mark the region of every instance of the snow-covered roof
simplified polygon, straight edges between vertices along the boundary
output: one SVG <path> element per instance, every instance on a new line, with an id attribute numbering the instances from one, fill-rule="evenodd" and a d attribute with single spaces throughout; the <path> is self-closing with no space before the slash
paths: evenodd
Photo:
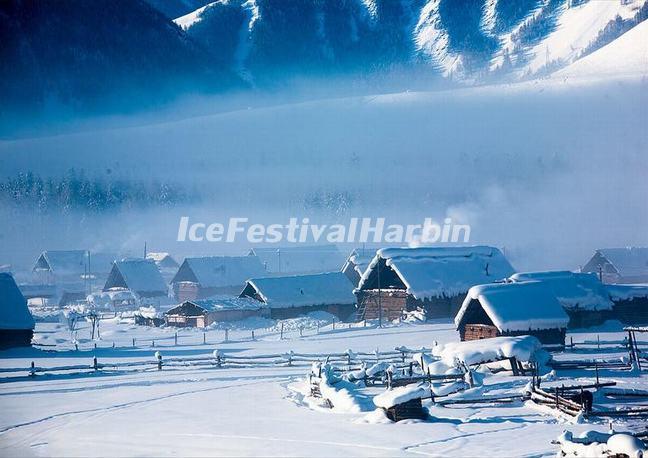
<path id="1" fill-rule="evenodd" d="M 203 257 L 185 258 L 177 273 L 171 281 L 171 283 L 186 281 L 196 282 L 205 288 L 217 287 L 240 286 L 242 290 L 244 283 L 250 278 L 262 276 L 266 273 L 258 257 L 254 256 L 214 256 L 210 257 Z"/>
<path id="2" fill-rule="evenodd" d="M 452 366 L 459 362 L 469 365 L 491 362 L 513 357 L 521 361 L 530 361 L 538 351 L 542 349 L 542 344 L 535 336 L 503 336 L 487 339 L 448 343 L 434 348 L 433 351 L 434 355 L 440 357 L 444 364 Z"/>
<path id="3" fill-rule="evenodd" d="M 49 250 L 41 253 L 33 269 L 35 271 L 48 271 L 58 275 L 76 275 L 81 276 L 89 271 L 93 273 L 108 273 L 111 269 L 112 264 L 118 257 L 111 253 L 96 253 L 85 250 Z"/>
<path id="4" fill-rule="evenodd" d="M 243 310 L 258 310 L 266 305 L 254 299 L 247 297 L 227 296 L 223 295 L 221 296 L 215 296 L 203 299 L 187 301 L 207 311 Z"/>
<path id="5" fill-rule="evenodd" d="M 356 298 L 353 292 L 353 286 L 347 277 L 341 272 L 332 272 L 317 274 L 249 279 L 243 294 L 247 295 L 246 291 L 250 288 L 271 308 L 283 308 L 309 306 L 356 304 Z"/>
<path id="6" fill-rule="evenodd" d="M 258 256 L 267 271 L 272 273 L 297 274 L 328 272 L 340 269 L 345 260 L 344 254 L 338 250 L 337 245 L 328 244 L 324 245 L 317 245 L 305 246 L 301 245 L 284 247 L 256 247 L 250 250 L 249 254 Z"/>
<path id="7" fill-rule="evenodd" d="M 514 282 L 531 281 L 535 280 L 540 281 L 548 287 L 561 304 L 565 309 L 611 310 L 613 305 L 609 297 L 608 291 L 595 274 L 591 273 L 576 273 L 568 271 L 546 271 L 542 272 L 533 272 L 517 273 L 510 277 Z"/>
<path id="8" fill-rule="evenodd" d="M 429 396 L 430 392 L 426 386 L 417 384 L 408 385 L 389 389 L 373 398 L 373 401 L 376 406 L 387 409 L 399 404 L 401 404 L 415 399 L 419 399 L 426 396 Z"/>
<path id="9" fill-rule="evenodd" d="M 157 266 L 153 261 L 145 259 L 123 259 L 125 260 L 115 262 L 104 287 L 104 292 L 112 288 L 126 288 L 139 295 L 166 294 L 167 288 L 162 276 Z"/>
<path id="10" fill-rule="evenodd" d="M 648 298 L 648 284 L 635 284 L 631 285 L 617 284 L 613 284 L 609 285 L 604 285 L 612 301 L 631 300 L 638 298 Z"/>
<path id="11" fill-rule="evenodd" d="M 561 305 L 553 294 L 548 286 L 539 281 L 529 281 L 516 283 L 499 283 L 480 285 L 471 287 L 461 307 L 455 318 L 455 323 L 459 328 L 472 300 L 477 300 L 493 323 L 501 332 L 546 329 L 566 328 L 569 318 Z"/>
<path id="12" fill-rule="evenodd" d="M 359 290 L 369 287 L 369 279 L 376 276 L 374 271 L 382 259 L 395 272 L 405 286 L 408 293 L 419 299 L 444 296 L 450 297 L 465 293 L 473 286 L 506 278 L 514 273 L 514 269 L 499 249 L 488 246 L 472 246 L 468 247 L 431 247 L 409 248 L 385 248 L 378 251 L 363 275 L 358 286 Z"/>
<path id="13" fill-rule="evenodd" d="M 352 250 L 347 259 L 342 269 L 344 272 L 347 266 L 351 265 L 356 272 L 361 276 L 363 275 L 370 263 L 373 258 L 375 257 L 376 251 L 375 249 L 369 249 L 357 248 Z"/>
<path id="14" fill-rule="evenodd" d="M 12 276 L 8 273 L 0 273 L 0 329 L 15 329 L 19 330 L 28 329 L 33 329 L 35 324 L 32 316 L 27 306 L 27 302 L 18 287 Z"/>
<path id="15" fill-rule="evenodd" d="M 150 252 L 146 254 L 146 258 L 154 261 L 159 267 L 164 268 L 177 268 L 179 265 L 175 259 L 167 252 Z"/>
<path id="16" fill-rule="evenodd" d="M 621 276 L 628 277 L 646 275 L 648 274 L 648 247 L 628 247 L 626 248 L 609 248 L 596 250 L 596 251 L 606 258 L 614 267 Z"/>

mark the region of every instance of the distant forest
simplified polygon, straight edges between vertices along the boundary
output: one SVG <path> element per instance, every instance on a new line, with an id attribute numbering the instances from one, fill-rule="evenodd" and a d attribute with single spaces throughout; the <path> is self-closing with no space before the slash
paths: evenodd
<path id="1" fill-rule="evenodd" d="M 113 210 L 154 206 L 173 206 L 180 203 L 196 200 L 196 196 L 177 185 L 153 181 L 149 182 L 120 179 L 112 180 L 104 178 L 100 179 L 86 176 L 83 170 L 70 169 L 63 177 L 53 178 L 44 178 L 31 172 L 18 174 L 15 178 L 10 178 L 0 183 L 0 204 L 7 204 L 15 207 L 35 209 L 40 213 L 79 211 L 86 213 L 97 213 Z"/>

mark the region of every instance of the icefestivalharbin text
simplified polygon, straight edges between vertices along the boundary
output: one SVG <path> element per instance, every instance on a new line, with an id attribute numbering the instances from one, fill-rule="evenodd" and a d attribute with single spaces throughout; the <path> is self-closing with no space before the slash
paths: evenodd
<path id="1" fill-rule="evenodd" d="M 319 242 L 338 243 L 391 243 L 395 244 L 406 243 L 410 244 L 449 243 L 466 243 L 470 241 L 471 227 L 466 224 L 453 224 L 452 218 L 445 218 L 442 224 L 438 224 L 431 218 L 425 218 L 422 224 L 386 224 L 386 218 L 350 218 L 347 224 L 312 224 L 309 218 L 290 218 L 287 224 L 250 224 L 249 219 L 244 217 L 232 217 L 225 223 L 216 223 L 190 222 L 189 217 L 181 216 L 179 223 L 177 241 L 182 242 L 216 242 L 235 243 L 238 237 L 245 237 L 248 243 L 315 243 Z"/>

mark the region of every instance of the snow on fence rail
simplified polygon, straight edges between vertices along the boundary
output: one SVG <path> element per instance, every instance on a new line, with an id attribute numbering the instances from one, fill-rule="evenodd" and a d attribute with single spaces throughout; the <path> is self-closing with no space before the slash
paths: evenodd
<path id="1" fill-rule="evenodd" d="M 79 373 L 109 369 L 121 370 L 126 369 L 145 370 L 150 367 L 156 367 L 160 370 L 164 367 L 176 367 L 209 366 L 217 368 L 230 367 L 241 368 L 245 367 L 300 366 L 308 366 L 314 363 L 325 361 L 332 365 L 343 366 L 347 368 L 359 367 L 367 363 L 372 364 L 383 362 L 391 364 L 400 369 L 406 367 L 405 362 L 414 353 L 430 353 L 429 349 L 422 348 L 414 350 L 402 347 L 392 351 L 356 352 L 349 350 L 344 353 L 296 353 L 291 351 L 286 353 L 253 355 L 226 355 L 216 350 L 210 356 L 176 357 L 163 358 L 159 351 L 155 352 L 154 359 L 123 362 L 100 362 L 95 355 L 89 365 L 82 364 L 44 367 L 36 366 L 33 360 L 30 367 L 0 368 L 0 374 L 13 374 L 28 373 L 31 377 L 41 373 L 74 372 Z"/>

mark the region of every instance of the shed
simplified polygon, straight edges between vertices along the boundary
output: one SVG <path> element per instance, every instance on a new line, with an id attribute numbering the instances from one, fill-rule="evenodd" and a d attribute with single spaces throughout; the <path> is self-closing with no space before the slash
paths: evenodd
<path id="1" fill-rule="evenodd" d="M 167 325 L 177 327 L 193 327 L 204 328 L 215 322 L 239 320 L 253 316 L 267 316 L 268 314 L 266 306 L 251 298 L 246 298 L 227 296 L 221 296 L 198 300 L 186 301 L 179 305 L 168 310 L 165 314 L 165 320 Z"/>
<path id="2" fill-rule="evenodd" d="M 462 341 L 505 336 L 531 335 L 536 337 L 544 344 L 555 344 L 563 345 L 569 318 L 561 305 L 545 284 L 535 281 L 514 283 L 497 283 L 480 285 L 470 288 L 461 308 L 454 319 Z"/>
<path id="3" fill-rule="evenodd" d="M 648 325 L 648 284 L 641 285 L 637 284 L 633 285 L 628 285 L 617 284 L 613 285 L 605 285 L 613 305 L 613 309 L 612 313 L 614 318 L 628 325 Z"/>
<path id="4" fill-rule="evenodd" d="M 317 274 L 248 279 L 240 297 L 250 297 L 266 305 L 270 310 L 271 318 L 278 319 L 291 318 L 314 311 L 325 311 L 335 315 L 342 320 L 346 320 L 354 314 L 356 309 L 356 301 L 353 291 L 353 286 L 343 272 L 331 272 Z"/>
<path id="5" fill-rule="evenodd" d="M 391 388 L 384 392 L 374 397 L 373 401 L 375 405 L 383 410 L 388 418 L 395 422 L 408 419 L 418 419 L 423 420 L 428 418 L 428 413 L 422 406 L 422 398 L 426 396 L 430 397 L 430 390 L 423 385 L 414 384 L 393 388 Z"/>
<path id="6" fill-rule="evenodd" d="M 375 249 L 358 248 L 351 251 L 344 264 L 342 267 L 342 271 L 356 287 L 358 285 L 362 276 L 376 253 Z"/>
<path id="7" fill-rule="evenodd" d="M 104 292 L 113 291 L 128 290 L 136 294 L 140 297 L 156 297 L 167 296 L 167 287 L 157 266 L 153 261 L 144 259 L 123 259 L 125 260 L 115 262 L 103 289 Z"/>
<path id="8" fill-rule="evenodd" d="M 301 245 L 282 247 L 256 247 L 250 250 L 249 255 L 256 256 L 259 258 L 266 272 L 273 274 L 305 274 L 327 272 L 339 270 L 345 259 L 343 253 L 339 251 L 336 245 L 330 244 L 323 245 Z"/>
<path id="9" fill-rule="evenodd" d="M 174 295 L 178 301 L 187 301 L 207 298 L 218 294 L 225 295 L 236 295 L 240 293 L 247 279 L 267 275 L 258 256 L 213 256 L 211 257 L 199 257 L 185 258 L 178 271 L 171 281 L 173 287 Z"/>
<path id="10" fill-rule="evenodd" d="M 596 250 L 591 259 L 585 264 L 581 270 L 583 272 L 593 272 L 600 276 L 601 280 L 605 283 L 623 283 L 627 284 L 640 283 L 648 283 L 648 247 L 629 247 L 625 248 L 606 248 Z"/>
<path id="11" fill-rule="evenodd" d="M 0 273 L 0 348 L 5 348 L 23 346 L 30 346 L 33 335 L 33 331 L 35 324 L 34 320 L 27 306 L 27 302 L 17 285 L 12 275 L 8 273 Z"/>
<path id="12" fill-rule="evenodd" d="M 452 317 L 460 307 L 470 287 L 507 278 L 514 273 L 514 269 L 499 249 L 488 246 L 462 247 L 385 248 L 378 251 L 365 271 L 355 292 L 358 297 L 358 317 L 368 319 L 381 316 L 389 320 L 399 318 L 404 311 L 420 309 L 425 310 L 427 317 Z"/>
<path id="13" fill-rule="evenodd" d="M 602 324 L 606 320 L 612 318 L 613 303 L 610 299 L 608 291 L 595 274 L 591 273 L 578 273 L 567 271 L 543 271 L 535 272 L 517 273 L 510 277 L 513 282 L 539 281 L 546 285 L 565 310 L 570 318 L 569 328 L 577 328 Z"/>

